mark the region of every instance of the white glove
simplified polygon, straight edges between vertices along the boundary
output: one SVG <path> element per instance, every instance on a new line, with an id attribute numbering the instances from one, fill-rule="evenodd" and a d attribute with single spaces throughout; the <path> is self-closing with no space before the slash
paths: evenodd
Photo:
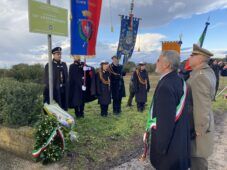
<path id="1" fill-rule="evenodd" d="M 83 67 L 83 71 L 86 71 L 91 70 L 91 67 L 85 66 Z"/>

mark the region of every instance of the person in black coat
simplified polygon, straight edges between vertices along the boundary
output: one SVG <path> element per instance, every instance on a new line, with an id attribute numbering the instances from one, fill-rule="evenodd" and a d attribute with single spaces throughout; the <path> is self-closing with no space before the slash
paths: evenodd
<path id="1" fill-rule="evenodd" d="M 117 115 L 121 113 L 121 103 L 122 97 L 125 97 L 125 88 L 124 83 L 123 76 L 125 76 L 125 72 L 123 70 L 123 66 L 119 64 L 119 60 L 118 60 L 117 56 L 113 56 L 112 59 L 113 63 L 109 65 L 109 71 L 111 75 L 110 74 L 111 87 L 111 91 L 113 102 L 113 113 Z"/>
<path id="2" fill-rule="evenodd" d="M 219 86 L 219 77 L 221 68 L 218 64 L 217 60 L 211 59 L 210 60 L 208 63 L 209 66 L 211 67 L 215 74 L 216 79 L 215 96 L 216 96 Z"/>
<path id="3" fill-rule="evenodd" d="M 61 108 L 65 110 L 69 109 L 68 108 L 68 71 L 66 63 L 61 61 L 61 57 L 62 51 L 61 47 L 57 47 L 53 49 L 52 48 L 53 59 L 52 63 L 53 67 L 53 100 L 58 103 Z M 45 86 L 43 94 L 44 96 L 44 103 L 50 103 L 49 98 L 49 72 L 48 70 L 49 68 L 47 63 L 45 66 L 45 75 L 44 80 Z"/>
<path id="4" fill-rule="evenodd" d="M 135 91 L 133 83 L 133 76 L 134 70 L 130 78 L 129 89 L 129 96 L 127 104 L 128 107 L 131 107 L 132 106 L 132 102 L 135 95 Z"/>
<path id="5" fill-rule="evenodd" d="M 102 61 L 101 64 L 101 66 L 96 75 L 96 85 L 97 89 L 98 103 L 100 104 L 101 112 L 101 116 L 102 116 L 106 117 L 108 114 L 108 106 L 111 102 L 111 98 L 110 81 L 110 77 L 109 79 L 110 74 L 107 69 L 108 69 L 108 62 L 104 61 Z"/>
<path id="6" fill-rule="evenodd" d="M 183 91 L 183 80 L 178 76 L 177 71 L 180 59 L 178 53 L 174 51 L 170 50 L 162 52 L 156 64 L 156 72 L 161 74 L 161 78 L 157 86 L 153 97 L 152 112 L 151 114 L 152 118 L 156 118 L 156 128 L 151 129 L 150 155 L 150 160 L 153 166 L 158 170 L 187 170 L 190 166 L 190 136 L 189 113 L 189 108 L 187 107 L 188 97 L 186 97 L 186 104 L 182 105 L 184 106 L 179 119 L 176 118 L 177 106 L 178 106 L 183 95 L 188 93 Z"/>
<path id="7" fill-rule="evenodd" d="M 219 63 L 221 74 L 221 76 L 227 76 L 227 64 L 225 64 L 222 62 Z"/>
<path id="8" fill-rule="evenodd" d="M 83 65 L 80 61 L 80 57 L 79 56 L 75 56 L 74 59 L 74 63 L 70 65 L 69 72 L 69 108 L 74 108 L 76 117 L 79 118 L 84 117 L 84 108 L 83 93 L 82 89 L 83 83 L 83 75 L 84 77 Z"/>
<path id="9" fill-rule="evenodd" d="M 134 70 L 133 77 L 133 85 L 135 92 L 136 99 L 137 105 L 137 109 L 139 112 L 143 112 L 145 107 L 145 103 L 147 102 L 147 93 L 149 92 L 150 86 L 148 74 L 145 68 L 146 66 L 144 62 L 140 62 L 135 72 Z"/>

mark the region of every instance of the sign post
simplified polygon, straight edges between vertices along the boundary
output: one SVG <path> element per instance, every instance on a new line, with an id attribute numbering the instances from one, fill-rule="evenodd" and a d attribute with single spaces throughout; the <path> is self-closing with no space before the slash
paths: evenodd
<path id="1" fill-rule="evenodd" d="M 49 68 L 48 66 L 49 78 L 49 101 L 51 105 L 53 102 L 53 71 L 52 56 L 51 50 L 52 48 L 52 39 L 51 34 L 49 34 L 47 35 L 48 43 L 48 64 Z M 47 3 L 50 4 L 51 4 L 50 0 L 47 0 Z"/>
<path id="2" fill-rule="evenodd" d="M 52 46 L 52 35 L 68 36 L 68 14 L 67 10 L 59 7 L 51 6 L 51 4 L 50 0 L 47 0 L 47 3 L 42 3 L 35 0 L 29 0 L 29 30 L 31 32 L 47 34 L 48 44 L 48 65 L 49 85 L 49 96 L 50 104 L 54 103 L 53 102 L 53 75 L 52 56 L 52 52 L 51 54 Z"/>

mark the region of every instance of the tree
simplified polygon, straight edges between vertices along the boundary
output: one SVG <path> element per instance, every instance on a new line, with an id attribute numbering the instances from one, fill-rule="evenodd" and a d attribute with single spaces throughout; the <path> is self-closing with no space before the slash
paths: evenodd
<path id="1" fill-rule="evenodd" d="M 27 81 L 36 83 L 40 83 L 40 85 L 43 81 L 44 69 L 43 65 L 39 64 L 30 65 L 26 64 L 17 64 L 19 65 L 14 65 L 9 71 L 9 77 L 11 77 L 17 80 L 18 81 L 24 82 Z"/>
<path id="2" fill-rule="evenodd" d="M 135 70 L 136 66 L 136 64 L 134 62 L 130 61 L 126 63 L 124 67 L 124 71 L 128 73 L 129 72 L 131 72 Z"/>

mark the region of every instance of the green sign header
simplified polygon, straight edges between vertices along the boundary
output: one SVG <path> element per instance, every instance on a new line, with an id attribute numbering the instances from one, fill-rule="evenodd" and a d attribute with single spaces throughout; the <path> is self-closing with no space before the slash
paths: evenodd
<path id="1" fill-rule="evenodd" d="M 28 1 L 29 19 L 29 31 L 32 32 L 48 34 L 64 36 L 68 36 L 68 14 L 67 10 L 63 8 L 57 7 L 44 3 L 38 2 L 34 0 L 30 0 Z"/>

